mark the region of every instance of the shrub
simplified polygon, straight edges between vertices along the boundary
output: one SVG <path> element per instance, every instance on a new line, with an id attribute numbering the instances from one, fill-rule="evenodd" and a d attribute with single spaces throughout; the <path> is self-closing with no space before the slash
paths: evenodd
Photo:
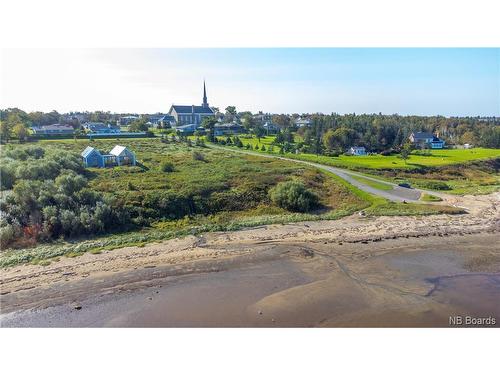
<path id="1" fill-rule="evenodd" d="M 420 187 L 435 190 L 451 190 L 451 188 L 447 183 L 440 181 L 421 181 L 423 182 L 419 182 L 418 184 Z"/>
<path id="2" fill-rule="evenodd" d="M 277 185 L 269 192 L 271 200 L 278 206 L 291 211 L 302 212 L 306 212 L 318 205 L 318 198 L 314 193 L 310 191 L 299 181 L 288 181 L 286 182 L 282 182 Z"/>
<path id="3" fill-rule="evenodd" d="M 205 156 L 201 153 L 197 151 L 193 152 L 193 159 L 199 161 L 206 161 Z"/>
<path id="4" fill-rule="evenodd" d="M 163 161 L 160 166 L 161 171 L 166 173 L 173 172 L 174 170 L 174 165 L 172 162 L 168 161 Z"/>

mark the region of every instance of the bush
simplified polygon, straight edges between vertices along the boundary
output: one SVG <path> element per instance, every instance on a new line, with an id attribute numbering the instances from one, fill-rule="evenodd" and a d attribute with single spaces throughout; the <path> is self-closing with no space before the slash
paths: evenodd
<path id="1" fill-rule="evenodd" d="M 423 182 L 419 182 L 418 184 L 420 187 L 435 190 L 451 190 L 451 188 L 447 183 L 440 181 L 421 181 Z"/>
<path id="2" fill-rule="evenodd" d="M 172 162 L 168 161 L 163 161 L 160 166 L 161 171 L 167 173 L 173 172 L 174 170 L 174 165 Z"/>
<path id="3" fill-rule="evenodd" d="M 306 212 L 318 205 L 318 198 L 314 193 L 310 191 L 299 181 L 289 181 L 285 182 L 282 182 L 277 185 L 269 192 L 271 200 L 278 206 L 291 211 L 302 212 Z"/>
<path id="4" fill-rule="evenodd" d="M 199 161 L 206 161 L 206 160 L 203 154 L 197 151 L 193 152 L 193 159 Z"/>

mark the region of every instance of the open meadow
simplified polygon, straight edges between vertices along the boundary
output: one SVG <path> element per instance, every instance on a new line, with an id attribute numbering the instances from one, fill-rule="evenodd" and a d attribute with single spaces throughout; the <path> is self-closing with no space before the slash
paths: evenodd
<path id="1" fill-rule="evenodd" d="M 444 190 L 449 193 L 456 194 L 486 194 L 500 190 L 500 149 L 473 148 L 471 149 L 441 149 L 420 151 L 416 150 L 412 152 L 407 160 L 403 160 L 398 154 L 387 155 L 373 154 L 362 156 L 355 156 L 343 155 L 335 156 L 317 155 L 305 153 L 282 153 L 281 155 L 289 158 L 313 162 L 330 166 L 354 170 L 379 177 L 393 183 L 407 183 L 420 188 L 439 191 Z M 268 136 L 258 139 L 252 136 L 240 136 L 244 149 L 260 153 L 279 155 L 281 146 L 273 144 L 274 136 Z M 219 141 L 227 139 L 224 137 L 218 137 Z"/>

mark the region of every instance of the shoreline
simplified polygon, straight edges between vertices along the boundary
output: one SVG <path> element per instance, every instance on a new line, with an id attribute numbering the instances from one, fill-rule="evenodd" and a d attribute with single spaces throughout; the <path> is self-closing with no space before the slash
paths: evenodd
<path id="1" fill-rule="evenodd" d="M 469 214 L 455 215 L 363 217 L 355 215 L 336 220 L 267 225 L 228 232 L 212 232 L 148 244 L 143 247 L 127 247 L 102 252 L 98 254 L 87 253 L 75 258 L 63 257 L 47 266 L 24 264 L 3 269 L 0 281 L 1 316 L 37 310 L 41 311 L 89 300 L 96 296 L 107 296 L 114 300 L 126 291 L 139 294 L 157 284 L 171 284 L 173 280 L 206 278 L 209 282 L 225 274 L 236 275 L 255 265 L 261 268 L 263 278 L 275 273 L 274 268 L 281 269 L 283 274 L 295 275 L 300 281 L 295 287 L 305 287 L 300 283 L 315 282 L 320 284 L 333 277 L 338 278 L 339 269 L 349 280 L 340 283 L 352 283 L 351 270 L 375 262 L 378 271 L 369 277 L 377 279 L 389 269 L 392 273 L 392 266 L 377 264 L 378 260 L 387 257 L 411 257 L 414 252 L 430 253 L 426 257 L 440 256 L 441 248 L 451 252 L 448 256 L 461 265 L 454 274 L 466 274 L 481 278 L 484 273 L 500 274 L 500 248 L 497 244 L 500 230 L 499 193 L 485 197 L 461 198 L 459 203 L 468 206 Z M 429 280 L 423 278 L 417 282 L 410 278 L 422 297 L 434 286 Z M 438 278 L 449 273 L 430 273 L 426 278 Z M 417 268 L 428 262 L 426 258 L 412 266 Z M 334 325 L 350 324 L 336 319 L 330 322 Z M 373 315 L 362 317 L 363 322 L 372 322 Z M 293 289 L 286 281 L 279 279 L 277 283 Z M 299 323 L 290 317 L 289 324 Z M 188 294 L 196 294 L 198 290 L 190 290 Z M 400 282 L 405 285 L 408 281 L 404 278 Z M 262 291 L 270 292 L 263 284 Z M 322 272 L 311 271 L 310 267 Z M 250 324 L 258 324 L 251 319 Z M 362 299 L 371 297 L 363 295 Z"/>

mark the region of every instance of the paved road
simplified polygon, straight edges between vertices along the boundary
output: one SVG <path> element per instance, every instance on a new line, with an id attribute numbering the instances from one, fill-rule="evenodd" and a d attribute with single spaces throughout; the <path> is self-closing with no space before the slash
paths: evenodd
<path id="1" fill-rule="evenodd" d="M 404 201 L 409 202 L 418 202 L 422 193 L 431 194 L 445 199 L 445 194 L 438 193 L 414 188 L 405 188 L 401 187 L 396 184 L 372 177 L 370 177 L 349 170 L 301 160 L 293 159 L 281 156 L 258 153 L 250 151 L 212 145 L 211 145 L 209 147 L 215 148 L 227 151 L 263 157 L 274 158 L 309 165 L 335 174 L 361 190 L 380 197 L 396 202 L 400 202 Z M 353 178 L 353 176 L 357 176 L 377 182 L 392 186 L 393 190 L 382 190 L 376 189 Z"/>

